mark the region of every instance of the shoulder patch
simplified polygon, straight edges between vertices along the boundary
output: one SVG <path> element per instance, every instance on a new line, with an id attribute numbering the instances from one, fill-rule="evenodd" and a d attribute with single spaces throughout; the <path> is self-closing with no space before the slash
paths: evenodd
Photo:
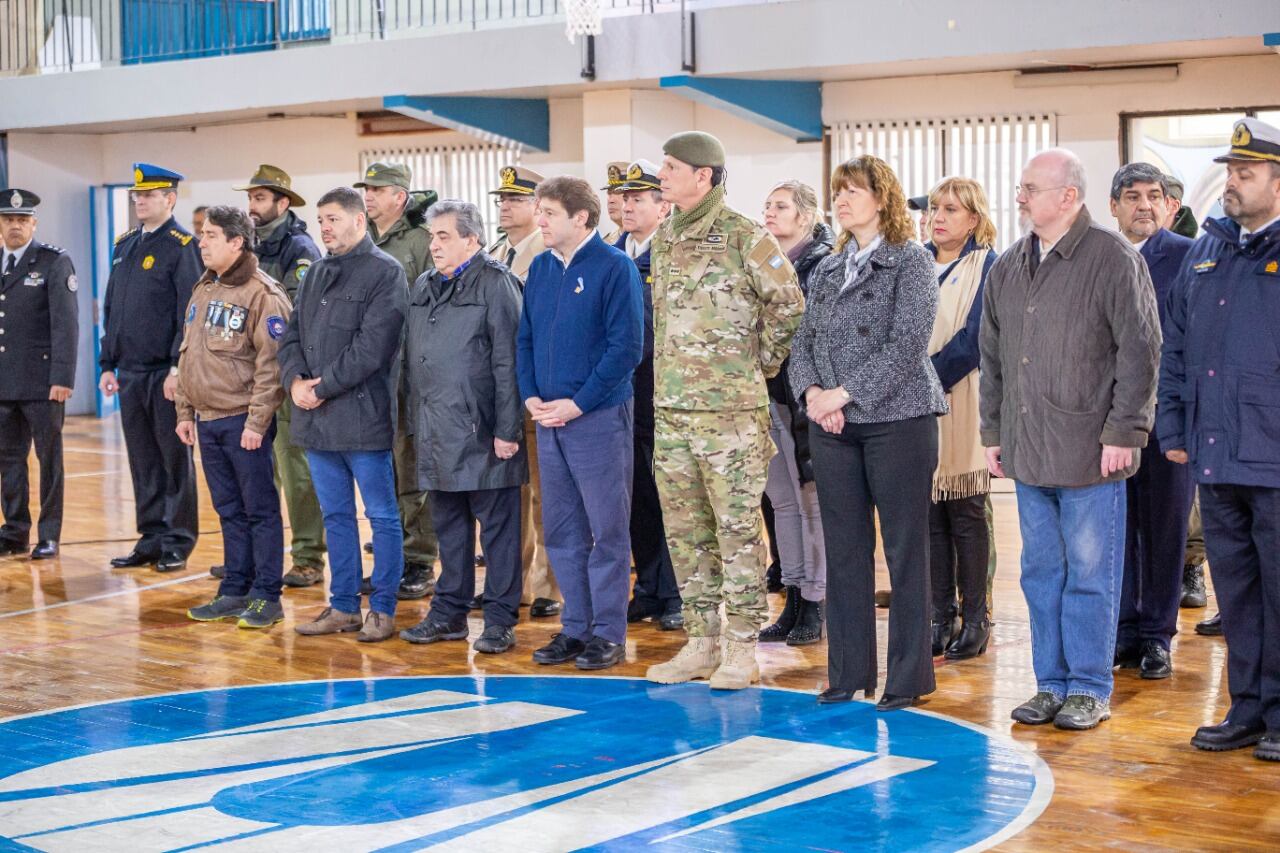
<path id="1" fill-rule="evenodd" d="M 193 235 L 184 233 L 176 229 L 171 229 L 169 234 L 179 241 L 184 246 L 188 245 L 193 238 Z"/>
<path id="2" fill-rule="evenodd" d="M 136 228 L 132 228 L 123 233 L 119 235 L 115 238 L 114 244 L 118 245 L 122 241 L 136 233 L 138 229 Z"/>
<path id="3" fill-rule="evenodd" d="M 70 292 L 75 293 L 78 291 L 78 280 L 75 274 L 70 274 L 66 280 L 66 287 Z"/>
<path id="4" fill-rule="evenodd" d="M 311 261 L 308 260 L 304 261 L 299 261 L 294 274 L 297 281 L 301 282 L 305 276 L 311 264 Z"/>
<path id="5" fill-rule="evenodd" d="M 271 315 L 265 318 L 266 329 L 269 335 L 273 340 L 279 340 L 282 336 L 285 330 L 285 323 L 284 318 L 278 315 Z"/>

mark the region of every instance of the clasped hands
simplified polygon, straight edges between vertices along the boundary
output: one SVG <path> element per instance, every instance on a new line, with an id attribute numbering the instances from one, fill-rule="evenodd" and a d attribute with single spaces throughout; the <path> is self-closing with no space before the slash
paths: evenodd
<path id="1" fill-rule="evenodd" d="M 816 423 L 825 431 L 833 434 L 842 432 L 845 423 L 843 408 L 851 399 L 843 387 L 824 390 L 819 385 L 812 385 L 805 392 L 806 413 L 810 421 Z"/>
<path id="2" fill-rule="evenodd" d="M 582 412 L 572 399 L 566 398 L 545 402 L 540 397 L 531 397 L 525 401 L 526 407 L 535 422 L 540 425 L 547 428 L 563 427 L 570 421 L 582 415 Z"/>

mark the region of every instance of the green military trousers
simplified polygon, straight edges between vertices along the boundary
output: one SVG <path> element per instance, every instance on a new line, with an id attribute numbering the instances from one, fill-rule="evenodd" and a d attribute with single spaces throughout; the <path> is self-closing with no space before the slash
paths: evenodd
<path id="1" fill-rule="evenodd" d="M 305 451 L 290 442 L 291 400 L 286 396 L 276 414 L 277 431 L 273 446 L 276 487 L 282 491 L 286 505 L 290 524 L 292 561 L 294 566 L 324 569 L 326 548 L 322 513 L 312 482 Z"/>

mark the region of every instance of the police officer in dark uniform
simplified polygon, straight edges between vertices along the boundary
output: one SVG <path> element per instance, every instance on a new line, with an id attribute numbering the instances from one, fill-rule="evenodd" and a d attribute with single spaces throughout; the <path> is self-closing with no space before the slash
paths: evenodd
<path id="1" fill-rule="evenodd" d="M 119 392 L 121 418 L 133 485 L 139 541 L 128 555 L 111 560 L 113 568 L 126 568 L 154 564 L 157 572 L 182 570 L 197 538 L 198 515 L 195 474 L 191 450 L 176 435 L 176 411 L 173 403 L 186 308 L 194 285 L 204 271 L 195 239 L 173 217 L 180 174 L 149 164 L 137 163 L 130 192 L 140 226 L 119 236 L 114 247 L 103 312 L 104 335 L 100 353 L 100 388 L 107 397 Z"/>
<path id="2" fill-rule="evenodd" d="M 1230 708 L 1222 724 L 1198 728 L 1191 745 L 1214 752 L 1256 745 L 1255 757 L 1280 762 L 1280 428 L 1280 208 L 1280 129 L 1250 117 L 1236 123 L 1229 151 L 1215 160 L 1228 166 L 1222 205 L 1226 218 L 1206 220 L 1203 234 L 1189 250 L 1167 301 L 1157 415 L 1158 442 L 1170 460 L 1190 465 L 1198 484 L 1205 545 L 1226 639 Z"/>
<path id="3" fill-rule="evenodd" d="M 31 526 L 27 458 L 33 439 L 40 468 L 40 509 L 37 544 L 29 556 L 37 560 L 57 557 L 61 529 L 64 491 L 62 431 L 65 401 L 71 396 L 76 368 L 78 326 L 77 281 L 70 258 L 59 248 L 35 241 L 37 194 L 21 189 L 0 189 L 0 227 L 4 247 L 0 257 L 0 499 L 5 523 L 0 532 L 0 555 L 25 553 Z"/>

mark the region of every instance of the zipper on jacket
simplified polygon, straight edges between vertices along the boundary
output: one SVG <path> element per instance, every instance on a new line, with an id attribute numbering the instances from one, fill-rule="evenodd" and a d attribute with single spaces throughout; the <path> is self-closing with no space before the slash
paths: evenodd
<path id="1" fill-rule="evenodd" d="M 558 319 L 564 285 L 568 272 L 568 265 L 566 264 L 562 273 L 561 282 L 557 289 L 556 307 L 553 316 L 553 322 L 550 348 L 549 349 L 548 380 L 550 379 L 554 362 L 554 346 L 558 329 Z"/>

